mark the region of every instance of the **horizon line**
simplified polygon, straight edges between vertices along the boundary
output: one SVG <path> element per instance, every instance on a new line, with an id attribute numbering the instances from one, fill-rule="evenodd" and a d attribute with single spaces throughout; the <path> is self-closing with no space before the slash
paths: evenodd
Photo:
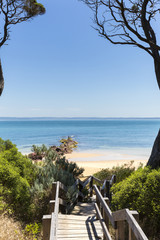
<path id="1" fill-rule="evenodd" d="M 0 117 L 0 119 L 160 119 L 160 117 Z"/>

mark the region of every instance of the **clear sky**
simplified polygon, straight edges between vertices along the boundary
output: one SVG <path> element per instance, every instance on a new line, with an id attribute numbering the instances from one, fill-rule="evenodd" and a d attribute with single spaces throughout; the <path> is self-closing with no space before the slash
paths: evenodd
<path id="1" fill-rule="evenodd" d="M 5 81 L 5 88 L 0 100 L 0 117 L 160 117 L 160 92 L 155 78 L 153 62 L 152 58 L 143 51 L 129 46 L 118 46 L 112 45 L 104 39 L 98 36 L 98 34 L 92 27 L 92 13 L 90 9 L 81 2 L 77 0 L 44 0 L 40 2 L 46 7 L 46 15 L 35 17 L 32 21 L 14 26 L 11 30 L 10 42 L 1 49 L 1 57 Z"/>

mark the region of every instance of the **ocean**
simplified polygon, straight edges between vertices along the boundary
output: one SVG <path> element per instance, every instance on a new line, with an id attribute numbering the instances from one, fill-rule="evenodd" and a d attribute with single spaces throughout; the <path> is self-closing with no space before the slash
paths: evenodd
<path id="1" fill-rule="evenodd" d="M 44 144 L 48 146 L 55 145 L 60 145 L 59 140 L 68 136 L 73 137 L 78 143 L 78 147 L 77 151 L 82 152 L 102 152 L 106 151 L 119 153 L 122 154 L 130 154 L 147 158 L 149 157 L 153 143 L 160 127 L 160 119 L 117 119 L 119 118 L 111 119 L 97 118 L 63 119 L 51 119 L 53 118 L 48 119 L 20 118 L 21 119 L 13 118 L 0 118 L 0 137 L 5 140 L 10 139 L 18 148 L 23 153 L 27 153 L 31 152 L 31 146 L 34 144 L 39 145 Z"/>

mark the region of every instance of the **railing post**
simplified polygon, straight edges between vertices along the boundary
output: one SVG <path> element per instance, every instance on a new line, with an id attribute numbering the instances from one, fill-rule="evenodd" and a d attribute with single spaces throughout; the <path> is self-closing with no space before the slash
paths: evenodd
<path id="1" fill-rule="evenodd" d="M 105 192 L 104 189 L 101 189 L 101 194 L 104 198 L 105 197 L 105 193 L 104 195 Z"/>
<path id="2" fill-rule="evenodd" d="M 51 221 L 51 215 L 44 215 L 42 220 L 43 228 L 43 240 L 49 240 L 50 236 Z"/>
<path id="3" fill-rule="evenodd" d="M 51 195 L 51 199 L 49 203 L 50 205 L 50 213 L 54 212 L 55 205 L 56 191 L 57 186 L 57 182 L 53 182 L 52 185 Z"/>
<path id="4" fill-rule="evenodd" d="M 136 240 L 135 234 L 133 232 L 130 226 L 129 229 L 129 240 Z M 139 214 L 132 214 L 136 220 L 138 223 L 139 221 Z"/>
<path id="5" fill-rule="evenodd" d="M 108 230 L 109 230 L 109 219 L 107 215 L 104 210 L 104 207 L 103 209 L 103 213 L 102 214 L 103 218 Z M 108 198 L 104 198 L 105 201 L 108 206 L 109 204 L 109 199 Z"/>
<path id="6" fill-rule="evenodd" d="M 90 193 L 90 197 L 94 196 L 93 195 L 93 175 L 91 178 L 90 185 L 90 189 L 91 189 Z"/>
<path id="7" fill-rule="evenodd" d="M 53 212 L 54 212 L 55 206 L 55 200 L 50 200 L 49 203 L 50 207 L 49 208 L 50 212 L 49 210 L 50 214 Z"/>
<path id="8" fill-rule="evenodd" d="M 100 202 L 97 195 L 96 196 L 96 202 L 99 209 L 101 212 L 100 203 Z M 100 186 L 97 186 L 98 190 L 100 190 Z M 96 219 L 98 219 L 98 215 L 96 213 Z"/>
<path id="9" fill-rule="evenodd" d="M 125 240 L 126 238 L 126 222 L 124 221 L 117 221 L 116 224 L 116 240 Z"/>
<path id="10" fill-rule="evenodd" d="M 83 188 L 83 187 L 79 181 L 79 192 L 82 192 Z M 82 202 L 83 199 L 82 196 L 78 196 L 78 201 Z"/>
<path id="11" fill-rule="evenodd" d="M 56 194 L 56 192 L 57 182 L 53 182 L 52 185 L 51 198 L 51 200 L 55 200 Z"/>
<path id="12" fill-rule="evenodd" d="M 110 181 L 108 181 L 110 180 L 106 181 L 106 197 L 108 197 L 110 201 Z"/>

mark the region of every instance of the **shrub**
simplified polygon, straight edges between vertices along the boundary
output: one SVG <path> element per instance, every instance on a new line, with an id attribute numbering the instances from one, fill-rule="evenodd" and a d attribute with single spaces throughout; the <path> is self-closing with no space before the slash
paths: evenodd
<path id="1" fill-rule="evenodd" d="M 40 224 L 34 223 L 35 224 L 30 223 L 32 224 L 27 224 L 25 228 L 24 233 L 27 238 L 28 240 L 28 238 L 31 239 L 36 240 L 37 238 L 38 236 L 39 238 L 40 232 L 40 228 L 41 228 Z"/>
<path id="2" fill-rule="evenodd" d="M 0 214 L 4 211 L 5 205 L 5 203 L 2 195 L 3 191 L 3 187 L 0 183 Z"/>
<path id="3" fill-rule="evenodd" d="M 135 167 L 133 167 L 133 161 L 132 161 L 128 164 L 124 164 L 121 166 L 115 166 L 110 169 L 109 168 L 103 169 L 98 172 L 94 174 L 95 177 L 103 181 L 106 179 L 110 179 L 112 175 L 116 175 L 116 181 L 117 183 L 123 180 L 129 176 L 131 175 L 131 173 L 135 171 Z"/>
<path id="4" fill-rule="evenodd" d="M 40 220 L 44 213 L 45 215 L 48 210 L 49 202 L 50 198 L 52 183 L 53 182 L 59 181 L 63 183 L 64 185 L 68 187 L 67 199 L 72 200 L 70 199 L 75 198 L 76 192 L 70 187 L 74 184 L 75 180 L 75 176 L 77 176 L 83 172 L 83 169 L 80 169 L 76 164 L 68 162 L 65 158 L 65 157 L 60 158 L 60 157 L 57 159 L 57 155 L 49 154 L 48 155 L 42 165 L 43 166 L 39 166 L 39 172 L 35 181 L 34 184 L 31 189 L 32 199 L 32 215 L 34 216 L 34 220 Z M 56 161 L 52 161 L 54 156 L 57 160 Z"/>
<path id="5" fill-rule="evenodd" d="M 5 141 L 1 139 L 0 140 L 0 183 L 3 187 L 1 192 L 1 196 L 6 203 L 9 207 L 16 215 L 17 216 L 24 220 L 28 218 L 28 213 L 30 206 L 31 195 L 30 194 L 30 188 L 31 184 L 34 182 L 37 172 L 36 174 L 37 169 L 35 165 L 33 165 L 30 159 L 28 159 L 20 153 L 19 154 L 18 150 L 15 145 L 10 142 L 9 140 Z"/>
<path id="6" fill-rule="evenodd" d="M 55 163 L 55 166 L 59 169 L 63 169 L 63 170 L 68 172 L 72 174 L 73 174 L 74 177 L 77 177 L 83 173 L 84 169 L 85 168 L 79 168 L 77 164 L 74 162 L 70 162 L 64 157 L 60 158 L 59 157 Z"/>
<path id="7" fill-rule="evenodd" d="M 10 165 L 6 159 L 0 158 L 0 182 L 3 186 L 3 188 L 2 195 L 5 201 L 9 206 L 11 208 L 15 211 L 16 215 L 25 219 L 27 210 L 29 206 L 30 202 L 29 184 L 25 178 L 21 177 L 18 171 L 19 169 Z"/>
<path id="8" fill-rule="evenodd" d="M 159 192 L 160 186 L 160 170 L 152 170 L 148 167 L 143 168 L 145 169 L 140 168 L 129 176 L 128 178 L 119 183 L 114 185 L 112 188 L 113 193 L 112 204 L 114 210 L 122 209 L 127 208 L 134 210 L 136 210 L 140 213 L 140 217 L 142 221 L 142 224 L 147 235 L 152 237 L 160 235 L 159 224 L 160 226 L 160 190 Z"/>
<path id="9" fill-rule="evenodd" d="M 25 156 L 22 155 L 18 150 L 14 144 L 12 144 L 8 139 L 7 142 L 9 141 L 9 143 L 4 145 L 8 146 L 9 145 L 11 147 L 6 147 L 0 154 L 0 158 L 4 160 L 5 162 L 11 166 L 16 169 L 17 173 L 19 173 L 21 177 L 26 178 L 30 185 L 31 184 L 33 183 L 37 173 L 36 172 L 36 167 L 32 162 L 32 161 Z M 6 142 L 5 140 L 4 143 Z"/>
<path id="10" fill-rule="evenodd" d="M 68 138 L 66 139 L 61 139 L 60 142 L 61 143 L 60 146 L 52 146 L 48 148 L 43 144 L 44 145 L 40 146 L 33 145 L 31 149 L 32 153 L 29 154 L 28 157 L 33 160 L 42 160 L 43 158 L 47 158 L 49 154 L 53 154 L 54 151 L 54 155 L 56 154 L 58 159 L 59 156 L 63 156 L 63 155 L 68 153 L 72 153 L 73 149 L 76 149 L 77 147 L 78 142 L 76 142 L 73 138 L 68 136 Z"/>

